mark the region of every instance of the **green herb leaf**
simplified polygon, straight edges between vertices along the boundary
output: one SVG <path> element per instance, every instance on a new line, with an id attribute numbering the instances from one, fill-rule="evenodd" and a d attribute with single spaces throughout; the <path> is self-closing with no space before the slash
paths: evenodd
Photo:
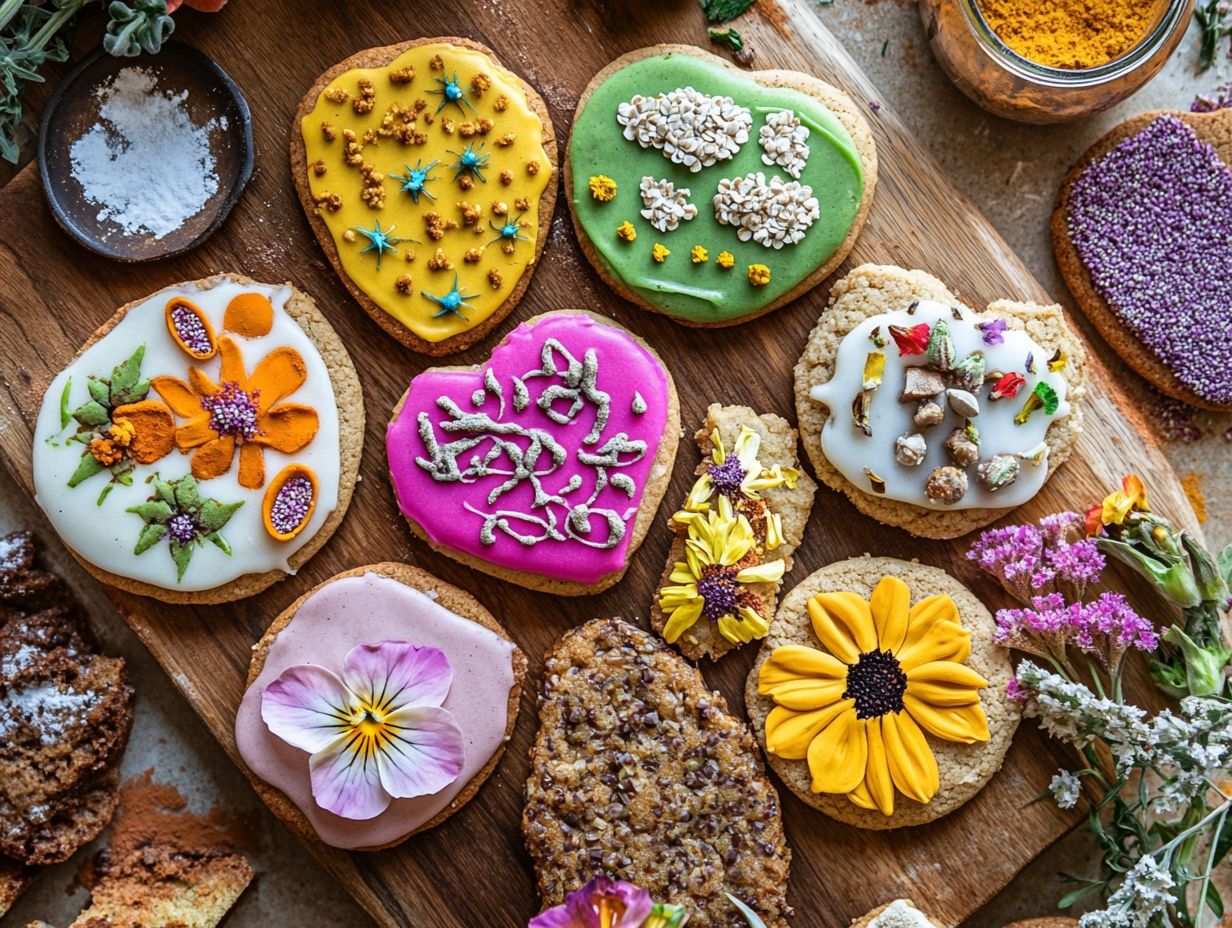
<path id="1" fill-rule="evenodd" d="M 739 32 L 735 28 L 719 29 L 712 28 L 707 31 L 710 39 L 717 44 L 728 46 L 732 51 L 737 52 L 741 51 L 745 46 L 743 39 Z"/>
<path id="2" fill-rule="evenodd" d="M 160 479 L 154 474 L 154 484 L 156 495 L 173 507 L 176 503 L 174 487 L 168 482 Z"/>
<path id="3" fill-rule="evenodd" d="M 168 529 L 165 525 L 158 523 L 148 523 L 143 527 L 134 550 L 134 555 L 140 555 L 163 538 L 167 533 Z"/>
<path id="4" fill-rule="evenodd" d="M 94 376 L 90 376 L 87 381 L 88 391 L 92 399 L 101 405 L 106 406 L 110 406 L 110 385 L 104 380 Z"/>
<path id="5" fill-rule="evenodd" d="M 206 537 L 226 554 L 229 556 L 232 554 L 232 550 L 227 541 L 218 533 L 215 532 Z"/>
<path id="6" fill-rule="evenodd" d="M 114 368 L 110 380 L 110 389 L 113 397 L 118 393 L 128 390 L 135 386 L 140 379 L 140 373 L 145 347 L 142 343 L 129 358 Z M 120 405 L 113 400 L 112 405 Z"/>
<path id="7" fill-rule="evenodd" d="M 108 8 L 110 19 L 103 41 L 104 50 L 115 57 L 133 57 L 143 52 L 156 53 L 174 30 L 174 22 L 167 12 L 165 0 L 114 0 Z"/>
<path id="8" fill-rule="evenodd" d="M 61 395 L 60 402 L 60 415 L 61 429 L 66 428 L 72 418 L 69 408 L 69 401 L 72 383 L 72 379 L 70 376 L 66 382 Z"/>
<path id="9" fill-rule="evenodd" d="M 1220 9 L 1221 0 L 1204 0 L 1195 7 L 1194 16 L 1200 27 L 1201 40 L 1198 66 L 1200 71 L 1206 71 L 1213 63 L 1221 38 L 1228 30 L 1224 23 L 1225 14 Z"/>
<path id="10" fill-rule="evenodd" d="M 87 452 L 82 458 L 74 472 L 70 477 L 67 484 L 70 488 L 74 487 L 104 470 L 104 466 Z"/>
<path id="11" fill-rule="evenodd" d="M 751 7 L 754 0 L 701 0 L 702 9 L 706 18 L 709 22 L 719 24 L 724 23 L 744 13 Z"/>
<path id="12" fill-rule="evenodd" d="M 109 481 L 103 488 L 96 501 L 96 506 L 102 506 L 103 503 L 115 487 L 114 481 Z"/>
<path id="13" fill-rule="evenodd" d="M 104 426 L 109 422 L 110 416 L 108 409 L 93 399 L 80 406 L 71 414 L 72 418 L 77 420 L 80 424 L 89 428 L 96 428 Z"/>
<path id="14" fill-rule="evenodd" d="M 182 545 L 173 539 L 169 543 L 170 554 L 177 567 L 177 584 L 181 580 L 192 558 L 193 548 L 193 544 Z"/>
<path id="15" fill-rule="evenodd" d="M 195 478 L 190 474 L 177 481 L 174 490 L 176 503 L 181 509 L 194 512 L 201 506 L 198 484 Z"/>
<path id="16" fill-rule="evenodd" d="M 198 517 L 198 522 L 203 532 L 215 532 L 225 526 L 235 512 L 243 505 L 243 501 L 227 504 L 223 504 L 210 498 L 202 505 Z"/>
<path id="17" fill-rule="evenodd" d="M 170 519 L 174 513 L 173 508 L 161 499 L 144 502 L 130 508 L 126 511 L 139 515 L 145 522 L 164 522 Z"/>

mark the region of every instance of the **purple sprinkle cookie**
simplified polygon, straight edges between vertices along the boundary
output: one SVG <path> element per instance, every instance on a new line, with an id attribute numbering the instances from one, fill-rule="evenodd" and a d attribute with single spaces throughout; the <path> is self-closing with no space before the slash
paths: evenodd
<path id="1" fill-rule="evenodd" d="M 1232 357 L 1232 275 L 1228 270 L 1232 247 L 1232 174 L 1211 146 L 1201 141 L 1187 122 L 1165 114 L 1085 168 L 1072 185 L 1067 217 L 1070 238 L 1096 289 L 1126 328 L 1159 358 L 1188 390 L 1214 405 L 1232 404 L 1232 378 L 1227 374 Z"/>

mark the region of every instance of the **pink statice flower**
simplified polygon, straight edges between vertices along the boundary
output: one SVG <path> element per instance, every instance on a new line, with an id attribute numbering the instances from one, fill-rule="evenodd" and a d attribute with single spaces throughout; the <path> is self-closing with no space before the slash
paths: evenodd
<path id="1" fill-rule="evenodd" d="M 1121 593 L 1105 592 L 1093 602 L 1076 604 L 1071 609 L 1071 624 L 1070 641 L 1080 649 L 1095 656 L 1106 669 L 1115 669 L 1120 663 L 1122 656 L 1131 648 L 1146 652 L 1154 651 L 1160 638 L 1152 622 L 1137 613 Z"/>
<path id="2" fill-rule="evenodd" d="M 527 928 L 640 928 L 650 916 L 654 905 L 648 892 L 629 882 L 614 880 L 601 875 L 593 878 L 579 889 L 568 894 L 564 903 L 546 910 L 530 920 Z"/>
<path id="3" fill-rule="evenodd" d="M 464 740 L 452 714 L 442 706 L 452 683 L 452 669 L 442 650 L 398 641 L 358 644 L 345 659 L 340 675 L 320 665 L 290 666 L 262 694 L 262 717 L 270 732 L 308 754 L 313 798 L 324 809 L 349 820 L 369 820 L 385 811 L 393 799 L 433 795 L 446 787 L 460 776 L 465 755 Z"/>
<path id="4" fill-rule="evenodd" d="M 1077 513 L 1067 512 L 1045 517 L 1037 526 L 1024 524 L 995 528 L 983 532 L 967 553 L 967 557 L 997 579 L 1008 592 L 1023 603 L 1030 603 L 1035 596 L 1062 593 L 1070 600 L 1081 600 L 1089 583 L 1097 583 L 1107 562 L 1092 540 L 1083 536 L 1083 519 Z"/>
<path id="5" fill-rule="evenodd" d="M 1064 661 L 1065 648 L 1073 627 L 1071 608 L 1060 593 L 1052 593 L 1047 595 L 1033 597 L 1029 608 L 999 610 L 995 616 L 996 628 L 993 640 L 1002 646 L 1032 654 L 1060 663 Z"/>

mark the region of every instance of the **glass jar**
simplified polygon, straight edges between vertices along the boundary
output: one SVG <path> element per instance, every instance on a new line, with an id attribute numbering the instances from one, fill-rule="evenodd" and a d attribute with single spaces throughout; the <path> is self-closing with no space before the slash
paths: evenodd
<path id="1" fill-rule="evenodd" d="M 1159 0 L 1156 21 L 1136 46 L 1110 62 L 1088 69 L 1061 69 L 1035 63 L 1019 55 L 998 38 L 980 12 L 978 0 L 919 0 L 920 12 L 932 49 L 943 69 L 959 89 L 980 106 L 995 114 L 1026 123 L 1047 123 L 1067 121 L 1104 110 L 1134 93 L 1157 73 L 1180 42 L 1193 12 L 1194 0 Z"/>

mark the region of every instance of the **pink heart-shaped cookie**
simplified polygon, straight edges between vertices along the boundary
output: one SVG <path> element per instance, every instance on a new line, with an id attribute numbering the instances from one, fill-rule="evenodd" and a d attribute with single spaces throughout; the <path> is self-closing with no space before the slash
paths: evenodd
<path id="1" fill-rule="evenodd" d="M 414 378 L 387 429 L 388 463 L 400 508 L 414 531 L 437 549 L 467 565 L 532 588 L 569 595 L 591 594 L 617 583 L 650 524 L 669 479 L 679 434 L 679 409 L 671 377 L 654 350 L 620 326 L 586 312 L 554 312 L 532 318 L 512 331 L 480 368 L 433 368 Z"/>

